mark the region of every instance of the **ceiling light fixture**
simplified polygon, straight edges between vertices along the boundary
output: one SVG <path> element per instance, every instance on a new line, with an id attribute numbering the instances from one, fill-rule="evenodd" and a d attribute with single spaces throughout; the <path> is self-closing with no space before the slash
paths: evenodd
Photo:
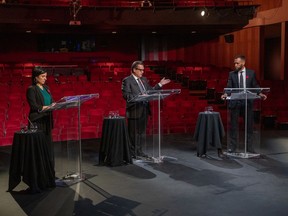
<path id="1" fill-rule="evenodd" d="M 200 14 L 202 17 L 206 17 L 209 16 L 208 9 L 207 8 L 203 8 L 205 9 L 201 10 Z"/>
<path id="2" fill-rule="evenodd" d="M 152 7 L 152 3 L 148 0 L 145 0 L 141 1 L 141 7 Z"/>
<path id="3" fill-rule="evenodd" d="M 70 21 L 69 24 L 70 25 L 81 25 L 81 21 L 77 21 L 76 17 L 79 11 L 82 7 L 81 2 L 80 0 L 71 0 L 70 3 L 70 13 L 72 14 L 73 18 L 74 19 Z"/>

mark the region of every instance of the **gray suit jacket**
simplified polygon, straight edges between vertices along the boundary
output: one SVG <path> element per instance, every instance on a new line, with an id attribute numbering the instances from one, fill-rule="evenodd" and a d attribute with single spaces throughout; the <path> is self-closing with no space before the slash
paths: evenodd
<path id="1" fill-rule="evenodd" d="M 137 82 L 132 75 L 129 76 L 123 79 L 122 84 L 122 92 L 123 96 L 126 101 L 126 117 L 129 118 L 138 118 L 143 115 L 143 112 L 150 114 L 150 108 L 149 103 L 137 102 L 131 102 L 132 99 L 138 96 L 141 92 Z M 158 84 L 153 87 L 149 85 L 147 78 L 143 77 L 142 76 L 141 80 L 146 90 L 157 90 L 162 88 L 158 85 Z"/>

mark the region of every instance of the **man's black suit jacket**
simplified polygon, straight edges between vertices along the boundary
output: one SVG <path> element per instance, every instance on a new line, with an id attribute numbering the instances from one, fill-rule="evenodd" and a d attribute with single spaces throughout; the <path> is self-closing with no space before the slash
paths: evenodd
<path id="1" fill-rule="evenodd" d="M 245 76 L 246 82 L 246 88 L 260 88 L 257 81 L 255 72 L 253 70 L 247 69 L 246 70 L 246 78 Z M 231 71 L 229 74 L 227 85 L 227 88 L 239 88 L 239 82 L 238 71 Z M 239 101 L 235 100 L 231 100 L 230 102 L 229 100 L 229 105 L 228 107 L 232 109 L 233 108 L 235 108 L 238 104 L 239 106 Z M 247 103 L 248 106 L 252 105 L 253 100 L 249 100 Z"/>
<path id="2" fill-rule="evenodd" d="M 140 118 L 143 114 L 143 112 L 150 114 L 150 110 L 149 103 L 137 102 L 131 102 L 132 99 L 138 96 L 141 92 L 137 82 L 133 76 L 134 75 L 131 75 L 123 79 L 122 84 L 122 92 L 123 96 L 126 101 L 126 117 L 129 118 Z M 150 86 L 146 77 L 141 77 L 141 80 L 146 90 L 157 90 L 162 88 L 157 83 L 154 87 Z"/>

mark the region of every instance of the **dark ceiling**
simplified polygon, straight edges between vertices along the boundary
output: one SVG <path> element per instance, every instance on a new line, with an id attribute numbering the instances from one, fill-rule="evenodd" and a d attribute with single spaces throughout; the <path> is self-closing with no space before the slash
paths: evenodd
<path id="1" fill-rule="evenodd" d="M 150 34 L 154 31 L 158 34 L 171 35 L 169 34 L 183 35 L 192 33 L 199 38 L 213 38 L 242 28 L 249 23 L 249 19 L 254 17 L 257 6 L 249 4 L 248 5 L 218 6 L 208 6 L 204 5 L 210 15 L 204 17 L 200 16 L 200 11 L 205 7 L 201 6 L 183 6 L 171 5 L 159 6 L 155 5 L 151 6 L 142 6 L 136 7 L 108 6 L 98 7 L 94 5 L 88 5 L 79 7 L 79 5 L 71 4 L 72 0 L 69 5 L 58 5 L 14 4 L 0 4 L 0 32 L 9 34 L 12 33 L 24 33 L 29 30 L 33 34 L 110 34 L 115 31 L 119 34 Z M 81 25 L 69 25 L 70 21 L 74 24 L 80 24 L 73 20 L 81 22 Z"/>

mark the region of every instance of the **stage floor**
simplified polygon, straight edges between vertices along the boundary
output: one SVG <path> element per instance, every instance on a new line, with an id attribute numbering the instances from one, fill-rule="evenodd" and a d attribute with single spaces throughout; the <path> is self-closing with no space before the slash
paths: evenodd
<path id="1" fill-rule="evenodd" d="M 82 140 L 83 159 L 82 170 L 87 179 L 81 182 L 36 194 L 27 194 L 23 191 L 28 187 L 24 183 L 20 183 L 13 193 L 5 192 L 8 188 L 8 175 L 11 147 L 0 147 L 0 187 L 1 191 L 0 202 L 0 216 L 16 215 L 55 216 L 82 216 L 108 215 L 123 216 L 127 215 L 152 216 L 172 216 L 181 215 L 186 216 L 190 215 L 221 216 L 255 215 L 268 216 L 274 215 L 281 216 L 287 215 L 288 209 L 288 131 L 263 131 L 261 140 L 262 152 L 260 158 L 248 159 L 224 158 L 218 158 L 216 150 L 211 147 L 208 152 L 206 158 L 200 158 L 196 156 L 196 144 L 192 139 L 192 135 L 168 135 L 163 137 L 161 148 L 163 155 L 170 156 L 177 159 L 166 158 L 161 163 L 137 161 L 133 164 L 115 167 L 98 166 L 99 140 Z M 56 151 L 62 148 L 60 143 L 55 143 L 56 153 L 56 174 L 59 178 L 70 162 Z M 151 148 L 147 147 L 147 152 L 151 151 Z"/>

